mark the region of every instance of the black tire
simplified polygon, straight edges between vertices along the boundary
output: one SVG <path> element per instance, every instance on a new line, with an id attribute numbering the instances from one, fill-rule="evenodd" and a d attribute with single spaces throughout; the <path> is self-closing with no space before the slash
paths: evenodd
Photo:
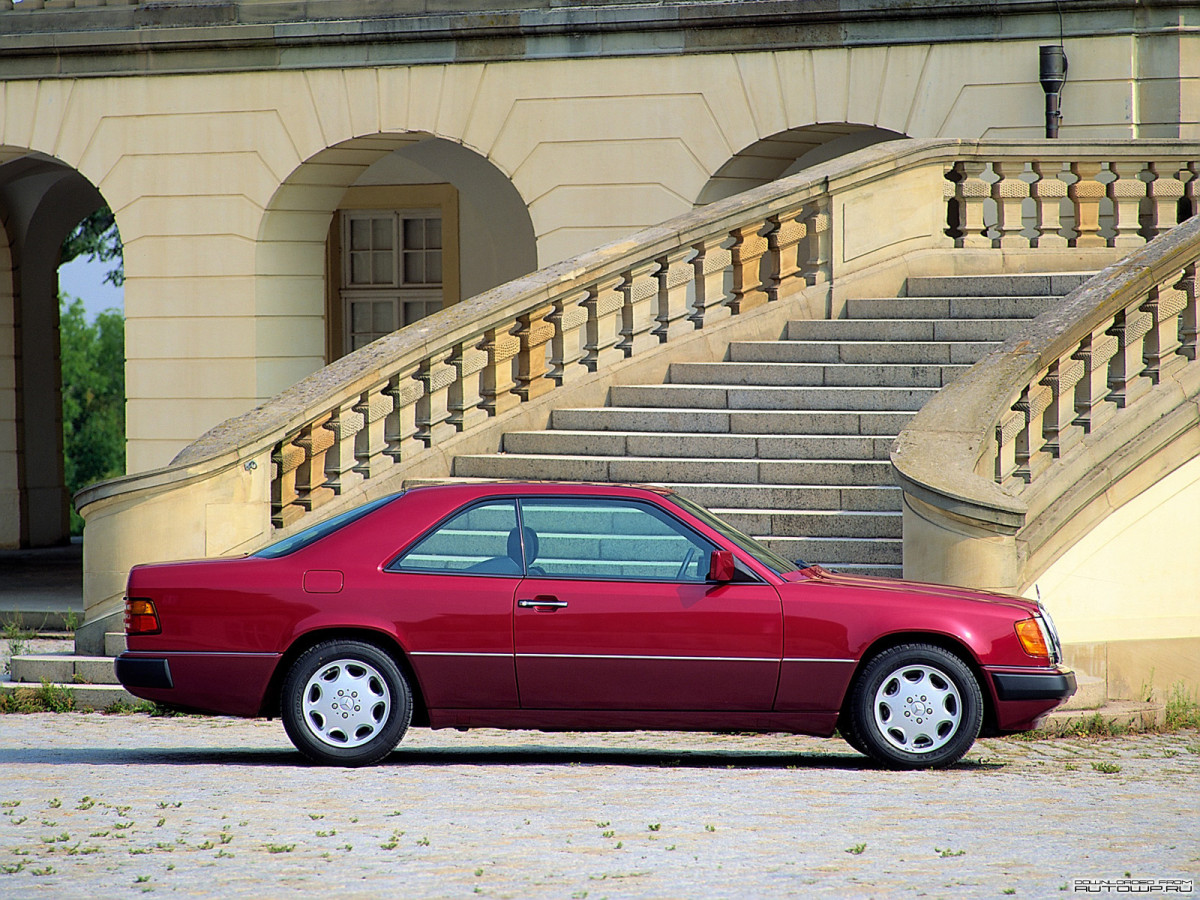
<path id="1" fill-rule="evenodd" d="M 391 752 L 407 730 L 412 715 L 412 695 L 407 681 L 392 657 L 378 647 L 358 641 L 335 640 L 315 645 L 293 663 L 283 683 L 280 709 L 285 729 L 294 746 L 309 759 L 319 764 L 352 767 L 374 764 Z"/>
<path id="2" fill-rule="evenodd" d="M 983 698 L 977 678 L 962 659 L 941 647 L 925 644 L 906 644 L 884 651 L 869 662 L 854 685 L 847 711 L 851 746 L 861 742 L 861 750 L 876 761 L 891 768 L 906 769 L 946 767 L 958 761 L 972 746 L 982 726 Z"/>
<path id="3" fill-rule="evenodd" d="M 854 730 L 854 726 L 848 714 L 844 713 L 840 717 L 837 725 L 838 733 L 842 738 L 851 748 L 865 756 L 868 755 L 865 745 Z"/>

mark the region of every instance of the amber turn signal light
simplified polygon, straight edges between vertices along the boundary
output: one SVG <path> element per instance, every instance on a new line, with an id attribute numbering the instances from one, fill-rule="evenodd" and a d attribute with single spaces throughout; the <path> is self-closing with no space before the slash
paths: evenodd
<path id="1" fill-rule="evenodd" d="M 1036 618 L 1029 618 L 1015 622 L 1015 630 L 1022 646 L 1026 653 L 1032 656 L 1049 659 L 1050 652 L 1040 624 Z"/>
<path id="2" fill-rule="evenodd" d="M 147 599 L 126 598 L 125 623 L 125 630 L 127 635 L 140 635 L 157 634 L 162 631 L 153 602 Z"/>

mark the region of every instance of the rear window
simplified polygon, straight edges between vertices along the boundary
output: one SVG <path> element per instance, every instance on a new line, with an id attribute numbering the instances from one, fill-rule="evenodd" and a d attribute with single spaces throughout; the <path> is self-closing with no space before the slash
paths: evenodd
<path id="1" fill-rule="evenodd" d="M 285 556 L 310 545 L 400 497 L 402 492 L 383 497 L 347 511 L 321 522 L 259 550 L 250 556 L 269 559 Z"/>

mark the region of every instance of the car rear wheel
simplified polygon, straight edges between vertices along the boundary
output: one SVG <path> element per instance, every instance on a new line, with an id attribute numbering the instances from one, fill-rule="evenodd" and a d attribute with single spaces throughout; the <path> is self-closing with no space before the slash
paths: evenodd
<path id="1" fill-rule="evenodd" d="M 327 765 L 360 766 L 374 764 L 391 752 L 406 731 L 411 718 L 412 696 L 407 682 L 393 658 L 383 650 L 364 642 L 337 640 L 316 645 L 300 656 L 288 672 L 282 689 L 281 714 L 287 734 L 297 749 L 314 762 Z"/>
<path id="2" fill-rule="evenodd" d="M 983 701 L 979 683 L 969 667 L 956 655 L 938 646 L 910 643 L 886 650 L 870 661 L 855 684 L 848 711 L 854 738 L 868 756 L 888 767 L 910 769 L 948 766 L 958 761 L 971 747 L 982 725 Z"/>

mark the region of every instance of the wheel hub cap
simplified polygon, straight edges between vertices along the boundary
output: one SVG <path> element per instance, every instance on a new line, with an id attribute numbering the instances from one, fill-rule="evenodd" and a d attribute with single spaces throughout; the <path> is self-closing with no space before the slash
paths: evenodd
<path id="1" fill-rule="evenodd" d="M 388 718 L 391 704 L 390 693 L 382 676 L 373 666 L 358 660 L 344 659 L 326 663 L 308 681 L 305 687 L 303 706 L 304 722 L 312 734 L 326 744 L 337 747 L 350 748 L 361 746 L 375 737 Z"/>
<path id="2" fill-rule="evenodd" d="M 893 746 L 908 753 L 925 754 L 939 749 L 954 737 L 961 723 L 962 707 L 959 691 L 951 680 L 938 668 L 919 664 L 899 668 L 885 677 L 876 692 L 874 700 L 875 721 L 881 735 Z"/>

